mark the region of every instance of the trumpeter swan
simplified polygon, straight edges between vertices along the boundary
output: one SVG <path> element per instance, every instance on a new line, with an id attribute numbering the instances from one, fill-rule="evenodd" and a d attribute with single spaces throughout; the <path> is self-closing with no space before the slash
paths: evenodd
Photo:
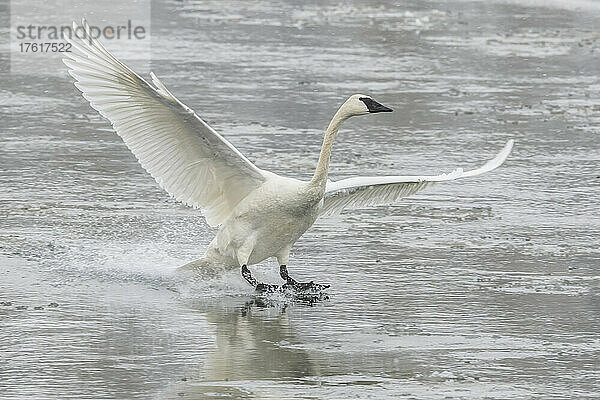
<path id="1" fill-rule="evenodd" d="M 275 256 L 280 266 L 280 275 L 287 282 L 284 286 L 299 290 L 322 289 L 328 286 L 311 283 L 298 283 L 288 275 L 287 268 L 291 247 L 319 216 L 338 213 L 344 209 L 391 203 L 399 198 L 411 195 L 434 183 L 478 175 L 495 169 L 505 161 L 513 146 L 513 139 L 509 141 L 497 156 L 480 168 L 465 172 L 460 168 L 451 173 L 434 176 L 402 176 L 358 177 L 332 182 L 327 179 L 332 146 L 341 124 L 350 117 L 392 111 L 366 95 L 356 94 L 349 97 L 336 112 L 326 130 L 317 166 L 312 178 L 309 182 L 280 176 L 258 168 L 189 108 L 177 99 L 152 72 L 150 84 L 117 59 L 98 41 L 91 38 L 88 23 L 82 20 L 87 37 L 81 38 L 74 36 L 71 42 L 76 52 L 66 53 L 65 63 L 78 88 L 93 108 L 110 121 L 115 130 L 142 165 L 171 196 L 189 206 L 201 209 L 209 225 L 220 228 L 203 257 L 180 268 L 186 270 L 214 266 L 226 268 L 241 268 L 242 276 L 259 290 L 274 289 L 269 285 L 259 284 L 251 275 L 248 266 Z M 78 26 L 74 23 L 74 32 L 79 32 Z"/>

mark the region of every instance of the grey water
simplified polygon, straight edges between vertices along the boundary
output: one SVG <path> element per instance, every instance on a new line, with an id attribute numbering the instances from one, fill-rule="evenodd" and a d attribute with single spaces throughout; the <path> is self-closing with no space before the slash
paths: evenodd
<path id="1" fill-rule="evenodd" d="M 351 119 L 340 132 L 332 157 L 331 180 L 359 175 L 430 174 L 480 166 L 513 137 L 517 145 L 503 168 L 479 177 L 439 185 L 390 206 L 350 211 L 320 221 L 296 243 L 288 269 L 299 279 L 330 283 L 329 299 L 311 304 L 256 296 L 235 271 L 215 281 L 179 281 L 172 276 L 176 267 L 201 256 L 214 233 L 198 212 L 171 200 L 139 165 L 112 129 L 81 97 L 64 70 L 49 76 L 0 74 L 0 399 L 97 399 L 101 398 L 218 399 L 563 398 L 600 399 L 600 4 L 592 1 L 330 1 L 274 2 L 170 1 L 152 4 L 152 69 L 172 92 L 201 115 L 261 169 L 307 179 L 315 166 L 324 130 L 340 103 L 352 93 L 364 93 L 395 109 L 395 113 Z M 252 268 L 263 281 L 279 282 L 276 264 L 270 260 Z"/>

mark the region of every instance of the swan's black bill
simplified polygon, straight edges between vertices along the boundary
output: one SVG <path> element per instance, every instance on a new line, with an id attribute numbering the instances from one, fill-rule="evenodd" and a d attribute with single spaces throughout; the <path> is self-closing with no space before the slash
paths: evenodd
<path id="1" fill-rule="evenodd" d="M 392 112 L 393 110 L 381 104 L 370 98 L 366 97 L 363 97 L 359 98 L 367 107 L 370 113 L 387 112 Z"/>

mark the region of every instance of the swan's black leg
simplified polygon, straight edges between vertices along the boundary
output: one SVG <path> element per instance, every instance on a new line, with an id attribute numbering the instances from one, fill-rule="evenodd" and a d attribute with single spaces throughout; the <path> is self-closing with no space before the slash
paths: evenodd
<path id="1" fill-rule="evenodd" d="M 289 276 L 286 265 L 280 265 L 280 274 L 281 278 L 285 280 L 286 282 L 283 287 L 286 288 L 291 288 L 297 291 L 320 291 L 326 289 L 330 287 L 330 285 L 318 284 L 312 281 L 304 283 L 298 282 L 294 279 Z"/>
<path id="2" fill-rule="evenodd" d="M 256 287 L 258 283 L 254 277 L 251 274 L 250 270 L 248 269 L 247 265 L 243 264 L 241 268 L 241 273 L 244 279 L 252 286 Z"/>
<path id="3" fill-rule="evenodd" d="M 280 265 L 280 275 L 282 279 L 286 281 L 286 283 L 291 284 L 289 285 L 293 285 L 299 283 L 289 276 L 286 265 Z"/>
<path id="4" fill-rule="evenodd" d="M 259 283 L 252 275 L 250 270 L 248 269 L 247 265 L 243 264 L 241 268 L 241 273 L 243 277 L 251 286 L 255 287 L 257 292 L 273 292 L 279 290 L 280 286 L 276 285 L 272 285 L 263 283 Z"/>

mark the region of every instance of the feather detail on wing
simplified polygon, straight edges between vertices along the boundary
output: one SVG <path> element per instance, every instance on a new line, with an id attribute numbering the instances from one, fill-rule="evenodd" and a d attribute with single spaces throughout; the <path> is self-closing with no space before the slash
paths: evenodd
<path id="1" fill-rule="evenodd" d="M 89 102 L 91 106 L 110 121 L 115 130 L 142 165 L 170 195 L 189 206 L 201 208 L 209 224 L 215 226 L 223 222 L 240 201 L 264 182 L 264 173 L 252 163 L 189 108 L 172 95 L 152 72 L 151 76 L 154 87 L 113 56 L 99 41 L 91 38 L 88 23 L 83 19 L 82 24 L 87 34 L 83 39 L 75 36 L 69 41 L 76 51 L 67 54 L 63 61 L 69 68 L 69 74 L 76 80 L 75 85 Z M 77 25 L 73 23 L 73 32 L 79 32 Z"/>
<path id="2" fill-rule="evenodd" d="M 435 176 L 393 176 L 371 177 L 359 177 L 344 179 L 336 182 L 328 181 L 326 187 L 323 206 L 320 212 L 320 216 L 337 214 L 345 209 L 360 208 L 375 205 L 391 204 L 400 198 L 412 195 L 435 183 L 479 175 L 492 170 L 502 165 L 510 153 L 515 142 L 511 139 L 506 144 L 500 153 L 493 159 L 489 161 L 483 166 L 477 169 L 469 171 L 464 171 L 460 168 L 448 174 L 443 174 Z"/>

